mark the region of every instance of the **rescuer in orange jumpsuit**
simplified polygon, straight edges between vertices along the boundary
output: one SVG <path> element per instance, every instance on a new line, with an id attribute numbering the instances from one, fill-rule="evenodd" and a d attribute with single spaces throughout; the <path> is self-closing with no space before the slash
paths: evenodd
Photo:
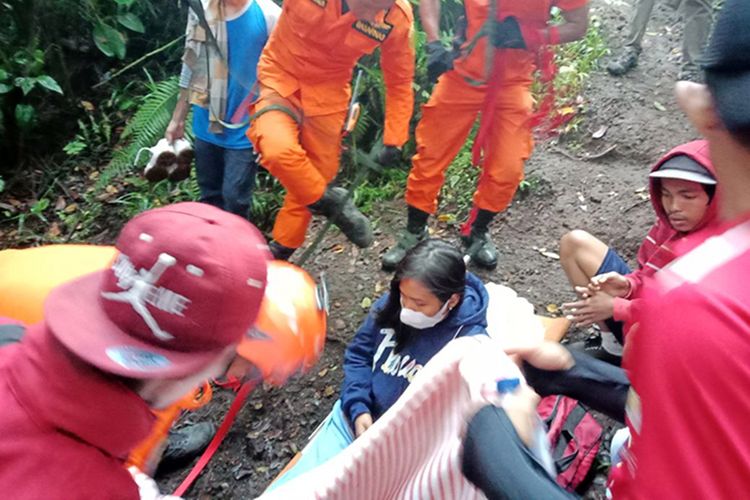
<path id="1" fill-rule="evenodd" d="M 281 16 L 263 52 L 258 66 L 259 98 L 252 106 L 251 113 L 258 113 L 247 132 L 263 165 L 288 191 L 275 223 L 271 248 L 276 258 L 288 259 L 297 247 L 301 247 L 312 214 L 321 214 L 331 218 L 347 237 L 361 248 L 372 243 L 372 232 L 369 222 L 350 201 L 343 203 L 347 193 L 342 188 L 328 186 L 338 172 L 341 136 L 351 92 L 350 83 L 354 66 L 360 57 L 381 47 L 381 64 L 386 90 L 386 116 L 383 140 L 385 147 L 378 158 L 381 163 L 390 163 L 400 155 L 400 148 L 408 138 L 408 127 L 413 108 L 412 80 L 414 71 L 413 15 L 407 0 L 285 0 Z"/>
<path id="2" fill-rule="evenodd" d="M 420 0 L 420 15 L 427 37 L 428 75 L 435 78 L 442 73 L 427 104 L 422 109 L 422 116 L 416 130 L 417 153 L 413 158 L 407 185 L 408 222 L 396 245 L 383 256 L 382 264 L 385 269 L 394 269 L 408 250 L 427 235 L 427 219 L 436 212 L 438 194 L 443 184 L 445 171 L 466 141 L 478 116 L 488 119 L 486 141 L 482 147 L 482 173 L 474 196 L 470 234 L 465 239 L 472 260 L 483 267 L 494 268 L 497 263 L 497 251 L 488 234 L 488 226 L 494 216 L 509 205 L 523 176 L 523 167 L 533 148 L 530 119 L 532 108 L 531 87 L 538 49 L 545 46 L 573 41 L 584 36 L 588 25 L 588 0 L 465 0 L 467 38 L 456 61 L 439 40 L 440 0 Z M 547 26 L 553 6 L 561 9 L 564 22 L 557 26 Z"/>

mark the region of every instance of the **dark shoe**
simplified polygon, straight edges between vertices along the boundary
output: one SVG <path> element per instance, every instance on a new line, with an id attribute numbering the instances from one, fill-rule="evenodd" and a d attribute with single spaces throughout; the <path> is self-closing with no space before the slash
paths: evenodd
<path id="1" fill-rule="evenodd" d="M 473 233 L 468 237 L 464 237 L 463 241 L 466 247 L 466 255 L 468 255 L 472 262 L 483 268 L 493 269 L 497 266 L 498 258 L 498 252 L 488 232 L 480 234 Z"/>
<path id="2" fill-rule="evenodd" d="M 603 346 L 601 336 L 597 334 L 598 335 L 592 335 L 582 341 L 574 342 L 568 345 L 569 349 L 584 353 L 595 358 L 616 366 L 620 366 L 622 357 L 606 350 Z"/>
<path id="3" fill-rule="evenodd" d="M 622 76 L 631 70 L 636 66 L 640 52 L 640 50 L 632 47 L 626 47 L 621 55 L 611 60 L 607 67 L 607 71 L 614 76 Z"/>
<path id="4" fill-rule="evenodd" d="M 680 72 L 678 76 L 678 80 L 683 81 L 688 81 L 701 84 L 705 82 L 704 74 L 700 69 L 692 67 L 683 67 Z"/>
<path id="5" fill-rule="evenodd" d="M 388 271 L 393 271 L 403 259 L 408 251 L 418 244 L 421 241 L 429 236 L 429 232 L 425 226 L 421 233 L 413 233 L 406 229 L 401 232 L 395 246 L 388 250 L 381 258 L 382 269 Z"/>
<path id="6" fill-rule="evenodd" d="M 320 200 L 308 206 L 312 214 L 323 215 L 331 220 L 344 234 L 347 238 L 360 248 L 370 247 L 373 241 L 373 232 L 369 221 L 356 207 L 351 199 L 347 199 L 347 191 L 340 187 L 328 187 Z"/>
<path id="7" fill-rule="evenodd" d="M 202 422 L 194 424 L 186 425 L 178 430 L 170 432 L 167 439 L 167 445 L 165 450 L 159 463 L 159 470 L 172 469 L 183 466 L 204 451 L 212 439 L 216 432 L 216 428 L 214 424 L 210 422 Z"/>
<path id="8" fill-rule="evenodd" d="M 291 248 L 284 246 L 274 241 L 269 242 L 269 248 L 275 260 L 281 260 L 288 261 L 292 255 L 296 250 L 295 248 Z"/>

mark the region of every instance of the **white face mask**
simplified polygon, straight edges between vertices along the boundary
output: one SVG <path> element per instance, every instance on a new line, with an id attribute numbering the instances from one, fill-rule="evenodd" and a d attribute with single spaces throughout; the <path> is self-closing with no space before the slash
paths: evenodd
<path id="1" fill-rule="evenodd" d="M 434 326 L 445 318 L 448 313 L 448 300 L 443 306 L 434 316 L 428 316 L 421 312 L 413 310 L 403 307 L 403 300 L 400 315 L 400 321 L 404 324 L 419 330 L 430 328 Z"/>

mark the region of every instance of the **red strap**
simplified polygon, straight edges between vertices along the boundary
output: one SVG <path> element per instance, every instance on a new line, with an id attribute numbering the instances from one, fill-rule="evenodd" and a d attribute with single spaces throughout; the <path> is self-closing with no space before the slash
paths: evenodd
<path id="1" fill-rule="evenodd" d="M 188 489 L 201 473 L 219 447 L 232 425 L 237 414 L 242 407 L 249 393 L 261 382 L 262 378 L 257 373 L 254 377 L 249 379 L 242 384 L 223 421 L 216 434 L 196 464 L 185 479 L 176 489 L 173 494 L 179 497 L 183 496 Z"/>

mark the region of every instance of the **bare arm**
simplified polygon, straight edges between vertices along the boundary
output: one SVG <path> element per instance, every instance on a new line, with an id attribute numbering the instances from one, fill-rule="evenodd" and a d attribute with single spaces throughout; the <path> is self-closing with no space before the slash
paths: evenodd
<path id="1" fill-rule="evenodd" d="M 419 13 L 421 22 L 426 35 L 426 39 L 427 43 L 435 41 L 440 39 L 440 0 L 421 0 L 419 3 Z"/>
<path id="2" fill-rule="evenodd" d="M 170 122 L 165 133 L 165 138 L 171 143 L 184 136 L 184 130 L 185 120 L 190 107 L 189 100 L 190 91 L 186 88 L 181 88 L 179 92 L 176 105 Z"/>
<path id="3" fill-rule="evenodd" d="M 584 37 L 588 29 L 589 17 L 589 7 L 588 4 L 580 8 L 561 12 L 565 22 L 557 27 L 559 35 L 559 43 L 562 44 L 578 40 Z"/>

